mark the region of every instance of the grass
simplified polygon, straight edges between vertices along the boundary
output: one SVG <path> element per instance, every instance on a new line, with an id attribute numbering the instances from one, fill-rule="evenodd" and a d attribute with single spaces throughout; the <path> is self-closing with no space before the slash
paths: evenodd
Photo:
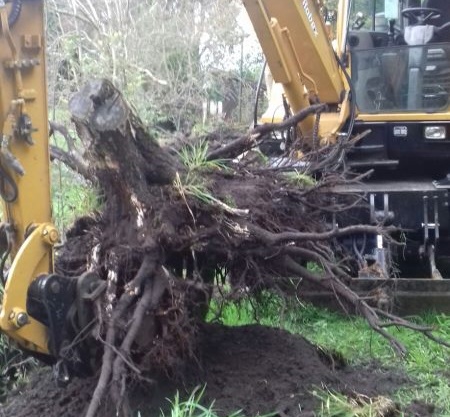
<path id="1" fill-rule="evenodd" d="M 187 172 L 183 175 L 183 179 L 177 172 L 173 185 L 185 202 L 193 218 L 194 217 L 186 197 L 191 196 L 206 205 L 214 206 L 222 210 L 233 214 L 245 212 L 235 208 L 233 199 L 230 195 L 223 201 L 215 197 L 209 188 L 209 184 L 206 176 L 202 173 L 214 171 L 224 171 L 228 170 L 224 160 L 208 160 L 208 143 L 204 140 L 197 143 L 185 145 L 178 153 L 178 155 L 183 164 L 187 168 Z"/>
<path id="2" fill-rule="evenodd" d="M 210 404 L 207 408 L 201 405 L 204 392 L 204 387 L 202 388 L 197 388 L 191 393 L 190 397 L 186 400 L 181 400 L 179 394 L 176 394 L 174 399 L 170 401 L 172 407 L 171 410 L 170 417 L 219 417 L 214 410 L 214 403 Z M 240 411 L 238 411 L 226 417 L 243 417 Z M 162 412 L 160 417 L 169 417 L 167 414 L 167 416 Z"/>
<path id="3" fill-rule="evenodd" d="M 328 391 L 322 391 L 315 394 L 322 402 L 321 408 L 318 412 L 318 417 L 376 417 L 392 415 L 397 409 L 396 404 L 389 398 L 381 396 L 375 398 L 371 398 L 361 395 L 356 395 L 351 398 L 349 398 L 339 393 Z"/>
<path id="4" fill-rule="evenodd" d="M 206 387 L 196 387 L 187 400 L 181 400 L 179 393 L 176 394 L 173 400 L 169 400 L 171 407 L 170 415 L 166 415 L 162 411 L 159 417 L 219 417 L 215 410 L 214 407 L 214 402 L 206 407 L 202 405 L 204 392 Z M 240 410 L 226 416 L 222 415 L 220 417 L 245 417 Z M 273 414 L 259 415 L 256 417 L 273 417 L 276 413 L 272 413 Z M 143 417 L 139 413 L 137 417 Z"/>
<path id="5" fill-rule="evenodd" d="M 346 317 L 340 314 L 298 303 L 284 303 L 275 297 L 268 297 L 255 303 L 243 302 L 239 304 L 229 304 L 224 308 L 220 320 L 227 325 L 243 325 L 257 322 L 264 325 L 282 328 L 294 334 L 300 334 L 327 350 L 336 351 L 354 365 L 360 365 L 376 359 L 383 366 L 403 369 L 415 382 L 409 386 L 400 388 L 391 398 L 401 405 L 408 405 L 414 398 L 437 405 L 439 417 L 450 417 L 450 395 L 449 374 L 447 368 L 450 361 L 450 350 L 427 339 L 423 335 L 404 329 L 395 328 L 391 330 L 392 334 L 404 343 L 410 352 L 405 359 L 399 358 L 390 347 L 386 340 L 371 330 L 363 319 L 354 317 Z M 438 336 L 450 342 L 450 317 L 443 314 L 430 314 L 411 318 L 416 322 L 436 327 Z M 324 405 L 328 402 L 328 408 L 338 408 L 339 398 L 336 393 L 326 393 L 323 400 Z M 335 414 L 343 416 L 365 416 L 365 414 Z M 332 412 L 324 415 L 325 408 L 318 415 L 333 416 Z"/>
<path id="6" fill-rule="evenodd" d="M 313 187 L 317 185 L 317 181 L 311 176 L 296 170 L 294 171 L 285 173 L 285 177 L 288 181 L 297 186 L 301 188 L 309 187 Z"/>
<path id="7" fill-rule="evenodd" d="M 223 160 L 208 160 L 208 149 L 209 151 L 208 143 L 204 140 L 192 144 L 188 144 L 181 149 L 178 153 L 179 158 L 188 171 L 191 172 L 206 170 L 218 170 L 227 168 Z"/>
<path id="8" fill-rule="evenodd" d="M 186 196 L 192 196 L 204 204 L 216 206 L 227 211 L 233 211 L 233 202 L 230 197 L 226 203 L 214 197 L 212 192 L 208 188 L 208 183 L 204 174 L 202 173 L 214 171 L 223 171 L 228 169 L 224 160 L 208 160 L 208 144 L 204 139 L 199 142 L 185 145 L 178 153 L 180 160 L 187 169 L 187 173 L 182 177 L 177 173 L 174 183 L 174 188 L 178 191 L 182 198 L 186 200 Z"/>
<path id="9" fill-rule="evenodd" d="M 6 401 L 5 400 L 9 391 L 16 388 L 26 380 L 30 370 L 35 369 L 38 365 L 37 360 L 31 357 L 27 357 L 27 355 L 17 347 L 13 341 L 8 338 L 5 334 L 0 334 L 0 402 Z"/>

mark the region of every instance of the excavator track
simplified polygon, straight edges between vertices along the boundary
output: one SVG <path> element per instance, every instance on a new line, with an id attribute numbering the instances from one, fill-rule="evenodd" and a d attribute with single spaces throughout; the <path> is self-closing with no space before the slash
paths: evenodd
<path id="1" fill-rule="evenodd" d="M 434 280 L 427 278 L 394 278 L 390 279 L 370 278 L 354 278 L 350 284 L 350 288 L 371 305 L 386 311 L 403 316 L 422 314 L 427 311 L 432 312 L 438 312 L 450 314 L 450 279 Z M 334 292 L 329 291 L 325 291 L 319 288 L 305 287 L 300 285 L 297 290 L 299 297 L 303 300 L 311 302 L 316 305 L 338 310 L 342 310 L 343 305 Z"/>

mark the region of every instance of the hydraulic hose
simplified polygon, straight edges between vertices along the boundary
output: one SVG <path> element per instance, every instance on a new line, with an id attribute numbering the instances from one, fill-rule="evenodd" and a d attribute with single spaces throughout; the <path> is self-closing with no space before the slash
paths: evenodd
<path id="1" fill-rule="evenodd" d="M 0 283 L 5 289 L 6 284 L 5 269 L 5 265 L 8 258 L 11 252 L 11 246 L 8 241 L 8 247 L 2 255 L 0 259 Z"/>
<path id="2" fill-rule="evenodd" d="M 0 166 L 0 197 L 7 203 L 12 203 L 17 200 L 18 194 L 18 189 L 17 185 L 14 180 L 4 168 Z"/>
<path id="3" fill-rule="evenodd" d="M 356 97 L 353 83 L 349 74 L 344 64 L 335 51 L 335 57 L 339 66 L 340 67 L 349 86 L 350 113 L 350 116 L 347 131 L 347 139 L 351 136 L 353 129 L 356 117 L 356 103 L 355 99 Z"/>
<path id="4" fill-rule="evenodd" d="M 8 16 L 8 23 L 10 28 L 14 26 L 20 16 L 22 8 L 22 0 L 13 0 L 12 2 L 12 6 L 10 12 Z"/>
<path id="5" fill-rule="evenodd" d="M 258 124 L 258 109 L 260 94 L 264 77 L 265 71 L 267 64 L 267 60 L 265 60 L 263 65 L 261 71 L 257 86 L 254 105 L 254 109 L 253 120 L 254 126 L 255 128 Z"/>

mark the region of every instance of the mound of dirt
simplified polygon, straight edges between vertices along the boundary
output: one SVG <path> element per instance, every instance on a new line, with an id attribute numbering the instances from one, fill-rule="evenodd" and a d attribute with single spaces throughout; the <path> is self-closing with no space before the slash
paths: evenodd
<path id="1" fill-rule="evenodd" d="M 324 387 L 346 393 L 355 392 L 369 396 L 387 395 L 410 381 L 400 372 L 378 368 L 374 365 L 357 369 L 347 366 L 340 360 L 327 355 L 300 336 L 292 335 L 282 330 L 255 325 L 239 327 L 227 327 L 210 323 L 200 329 L 197 362 L 186 367 L 183 383 L 165 380 L 146 386 L 137 384 L 132 402 L 134 408 L 139 409 L 143 416 L 156 416 L 159 409 L 169 407 L 166 398 L 171 398 L 177 389 L 183 392 L 190 392 L 195 386 L 206 384 L 204 401 L 207 406 L 213 399 L 219 415 L 225 415 L 240 409 L 247 417 L 277 411 L 279 416 L 308 416 L 320 405 L 313 393 L 314 389 Z M 0 416 L 29 417 L 40 415 L 51 417 L 69 417 L 82 416 L 95 386 L 95 379 L 75 379 L 65 388 L 57 388 L 50 371 L 42 371 L 34 375 L 30 383 L 10 396 L 8 404 L 0 408 Z M 105 417 L 113 414 L 104 407 L 102 413 Z"/>
<path id="2" fill-rule="evenodd" d="M 319 405 L 318 399 L 314 396 L 313 391 L 318 388 L 326 388 L 346 393 L 355 392 L 369 396 L 388 394 L 407 382 L 407 377 L 396 371 L 388 371 L 371 366 L 363 369 L 357 369 L 345 366 L 342 360 L 328 355 L 303 338 L 279 329 L 256 326 L 246 326 L 235 328 L 230 328 L 219 326 L 210 326 L 205 330 L 201 351 L 203 355 L 200 361 L 204 364 L 202 381 L 207 383 L 206 394 L 209 400 L 215 400 L 216 407 L 222 416 L 242 408 L 246 416 L 276 412 L 281 416 L 298 416 L 316 410 Z"/>

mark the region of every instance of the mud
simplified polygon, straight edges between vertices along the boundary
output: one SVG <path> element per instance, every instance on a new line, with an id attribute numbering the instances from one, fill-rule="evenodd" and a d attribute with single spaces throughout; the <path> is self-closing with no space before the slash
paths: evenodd
<path id="1" fill-rule="evenodd" d="M 241 409 L 246 416 L 276 412 L 281 416 L 299 416 L 317 409 L 319 402 L 313 393 L 315 389 L 325 388 L 347 393 L 356 392 L 370 396 L 388 394 L 396 389 L 399 385 L 407 383 L 407 378 L 400 373 L 376 368 L 372 366 L 362 369 L 349 368 L 339 359 L 325 354 L 303 338 L 278 329 L 255 326 L 246 326 L 238 328 L 228 328 L 212 327 L 202 345 L 204 369 L 204 381 L 208 382 L 206 393 L 210 400 L 216 399 L 216 407 L 223 415 Z"/>
<path id="2" fill-rule="evenodd" d="M 167 398 L 172 398 L 177 388 L 181 392 L 189 392 L 197 385 L 206 385 L 204 401 L 206 405 L 215 399 L 215 408 L 221 417 L 237 410 L 242 410 L 244 415 L 249 416 L 273 412 L 283 417 L 311 416 L 320 404 L 313 391 L 322 387 L 350 394 L 355 392 L 369 396 L 388 395 L 404 385 L 412 383 L 400 371 L 383 369 L 373 364 L 359 369 L 346 366 L 341 359 L 326 354 L 300 336 L 292 335 L 284 331 L 255 325 L 230 328 L 219 325 L 206 325 L 200 330 L 199 347 L 196 360 L 184 369 L 184 382 L 161 380 L 156 384 L 145 384 L 135 383 L 135 390 L 131 400 L 134 408 L 140 410 L 142 416 L 158 417 L 158 410 L 169 406 Z M 47 417 L 81 417 L 95 386 L 95 379 L 73 380 L 67 388 L 57 388 L 50 371 L 43 370 L 33 376 L 29 384 L 11 395 L 7 404 L 0 409 L 0 416 L 17 417 L 29 417 L 43 415 Z M 408 416 L 432 416 L 434 407 L 418 402 L 411 404 Z M 114 415 L 104 404 L 101 417 Z"/>

